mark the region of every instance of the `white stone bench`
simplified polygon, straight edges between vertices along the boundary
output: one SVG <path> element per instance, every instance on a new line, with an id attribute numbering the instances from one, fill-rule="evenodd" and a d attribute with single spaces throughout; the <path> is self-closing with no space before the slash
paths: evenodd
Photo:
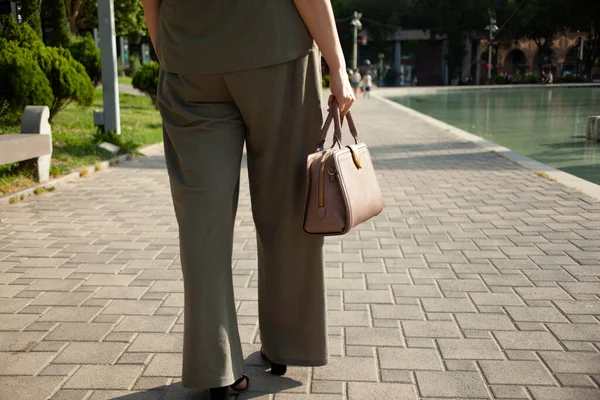
<path id="1" fill-rule="evenodd" d="M 49 116 L 49 109 L 45 106 L 27 106 L 24 111 L 21 126 L 21 133 L 17 134 L 8 134 L 0 135 L 0 165 L 25 162 L 25 168 L 29 167 L 36 170 L 36 179 L 40 182 L 47 182 L 49 178 L 50 165 L 52 150 L 51 128 L 48 120 Z"/>
<path id="2" fill-rule="evenodd" d="M 588 140 L 591 140 L 600 141 L 600 116 L 589 116 L 587 121 L 586 130 L 586 136 Z"/>

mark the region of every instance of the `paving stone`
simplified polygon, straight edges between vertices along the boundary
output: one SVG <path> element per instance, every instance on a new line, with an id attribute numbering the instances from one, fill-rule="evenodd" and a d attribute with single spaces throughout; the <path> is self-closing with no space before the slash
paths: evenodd
<path id="1" fill-rule="evenodd" d="M 487 289 L 481 280 L 466 279 L 452 280 L 440 279 L 436 282 L 438 282 L 441 290 L 445 292 L 487 292 Z"/>
<path id="2" fill-rule="evenodd" d="M 421 395 L 425 397 L 449 397 L 472 398 L 488 398 L 488 393 L 485 384 L 477 372 L 446 371 L 442 372 L 432 371 L 417 371 L 416 376 L 417 382 Z"/>
<path id="3" fill-rule="evenodd" d="M 562 350 L 562 348 L 549 332 L 525 332 L 521 331 L 519 332 L 497 332 L 494 334 L 503 349 L 520 350 Z"/>
<path id="4" fill-rule="evenodd" d="M 558 379 L 562 386 L 588 387 L 596 388 L 594 381 L 588 375 L 576 374 L 556 374 L 557 379 Z"/>
<path id="5" fill-rule="evenodd" d="M 330 357 L 329 362 L 326 366 L 314 369 L 313 375 L 313 379 L 318 380 L 330 380 L 335 381 L 339 380 L 344 381 L 376 381 L 375 361 L 373 357 Z"/>
<path id="6" fill-rule="evenodd" d="M 173 353 L 181 353 L 183 346 L 183 335 L 175 333 L 166 334 L 158 333 L 140 333 L 135 340 L 127 350 L 129 352 Z"/>
<path id="7" fill-rule="evenodd" d="M 65 322 L 86 322 L 92 319 L 103 307 L 66 307 L 68 306 L 61 307 L 57 306 L 52 308 L 38 319 L 38 321 Z"/>
<path id="8" fill-rule="evenodd" d="M 344 384 L 338 381 L 331 382 L 329 381 L 311 381 L 311 393 L 337 394 L 342 394 L 344 390 Z"/>
<path id="9" fill-rule="evenodd" d="M 369 326 L 368 315 L 366 311 L 330 311 L 327 315 L 327 321 L 329 326 Z"/>
<path id="10" fill-rule="evenodd" d="M 516 329 L 510 319 L 506 315 L 500 314 L 468 314 L 458 313 L 455 314 L 457 322 L 461 329 L 466 330 L 471 329 L 478 330 L 506 330 L 511 331 Z"/>
<path id="11" fill-rule="evenodd" d="M 24 351 L 29 348 L 33 346 L 42 338 L 45 333 L 37 332 L 0 332 L 0 352 L 15 352 Z M 2 318 L 0 315 L 0 319 Z"/>
<path id="12" fill-rule="evenodd" d="M 61 383 L 64 377 L 42 376 L 0 376 L 0 387 L 2 387 L 2 394 L 8 393 L 11 396 L 5 399 L 18 400 L 28 400 L 47 399 Z"/>
<path id="13" fill-rule="evenodd" d="M 125 349 L 126 345 L 121 343 L 89 342 L 75 342 L 69 344 L 67 348 L 53 361 L 54 363 L 77 364 L 111 364 L 115 362 L 119 356 Z"/>
<path id="14" fill-rule="evenodd" d="M 75 306 L 79 305 L 85 301 L 89 297 L 89 293 L 70 292 L 72 293 L 58 292 L 47 292 L 43 293 L 30 304 L 34 305 L 55 306 Z"/>
<path id="15" fill-rule="evenodd" d="M 504 385 L 491 385 L 490 389 L 496 398 L 507 399 L 523 399 L 521 400 L 530 399 L 526 392 L 524 387 Z"/>
<path id="16" fill-rule="evenodd" d="M 373 304 L 371 307 L 373 318 L 378 319 L 410 320 L 424 320 L 424 315 L 420 307 L 416 305 L 393 305 Z"/>
<path id="17" fill-rule="evenodd" d="M 344 299 L 346 303 L 379 303 L 381 304 L 392 303 L 392 296 L 390 292 L 385 290 L 353 290 L 345 292 Z"/>
<path id="18" fill-rule="evenodd" d="M 445 338 L 459 337 L 458 327 L 453 322 L 439 321 L 402 321 L 403 332 L 406 337 L 419 337 L 439 338 L 447 337 Z"/>
<path id="19" fill-rule="evenodd" d="M 353 399 L 375 400 L 396 398 L 397 399 L 418 399 L 415 386 L 408 384 L 380 383 L 348 382 L 348 398 Z"/>
<path id="20" fill-rule="evenodd" d="M 182 354 L 159 354 L 161 353 L 155 355 L 146 369 L 143 374 L 143 376 L 154 376 L 177 377 L 181 375 L 182 365 Z"/>
<path id="21" fill-rule="evenodd" d="M 118 275 L 110 274 L 94 274 L 88 280 L 84 282 L 84 285 L 99 286 L 126 286 L 130 284 L 135 278 L 135 276 L 122 274 Z"/>
<path id="22" fill-rule="evenodd" d="M 40 374 L 40 376 L 67 376 L 71 374 L 74 370 L 78 368 L 78 366 L 73 364 L 51 364 L 45 368 Z"/>
<path id="23" fill-rule="evenodd" d="M 512 293 L 472 293 L 471 297 L 474 303 L 478 306 L 495 305 L 508 306 L 523 305 L 522 301 L 516 294 Z"/>
<path id="24" fill-rule="evenodd" d="M 487 380 L 490 384 L 534 385 L 556 385 L 551 375 L 547 372 L 539 361 L 481 361 L 480 364 L 483 372 Z"/>
<path id="25" fill-rule="evenodd" d="M 80 285 L 81 281 L 77 280 L 46 279 L 45 279 L 39 279 L 34 282 L 27 287 L 27 290 L 32 291 L 50 291 L 65 292 L 69 292 L 79 285 Z"/>
<path id="26" fill-rule="evenodd" d="M 554 307 L 512 307 L 508 306 L 506 310 L 513 320 L 517 321 L 540 322 L 568 322 L 564 316 Z"/>
<path id="27" fill-rule="evenodd" d="M 170 326 L 175 322 L 176 318 L 172 316 L 127 316 L 114 328 L 115 332 L 156 332 L 165 333 Z"/>
<path id="28" fill-rule="evenodd" d="M 544 351 L 539 353 L 543 359 L 551 370 L 556 373 L 569 373 L 596 374 L 600 374 L 600 353 L 567 352 L 556 352 Z"/>
<path id="29" fill-rule="evenodd" d="M 0 314 L 7 314 L 16 312 L 30 304 L 31 300 L 27 299 L 15 298 L 7 299 L 9 298 L 2 298 L 0 301 Z"/>
<path id="30" fill-rule="evenodd" d="M 0 375 L 34 375 L 44 367 L 55 355 L 55 353 L 43 352 L 20 353 L 0 352 Z"/>
<path id="31" fill-rule="evenodd" d="M 435 285 L 393 285 L 393 291 L 395 296 L 400 297 L 408 297 L 431 298 L 437 298 L 442 296 L 439 291 Z"/>
<path id="32" fill-rule="evenodd" d="M 490 339 L 438 339 L 437 341 L 443 358 L 446 360 L 456 359 L 460 360 L 465 359 L 490 360 L 502 360 L 504 358 L 498 347 L 494 341 Z"/>
<path id="33" fill-rule="evenodd" d="M 2 314 L 0 317 L 1 318 L 0 331 L 20 331 L 36 319 L 38 315 L 18 314 Z"/>
<path id="34" fill-rule="evenodd" d="M 161 301 L 143 300 L 115 300 L 101 313 L 106 314 L 129 315 L 152 315 L 161 303 Z"/>
<path id="35" fill-rule="evenodd" d="M 45 340 L 68 341 L 98 341 L 114 326 L 109 323 L 62 323 L 46 337 Z"/>
<path id="36" fill-rule="evenodd" d="M 599 396 L 599 390 L 597 389 L 554 387 L 528 387 L 535 400 L 563 400 L 567 399 L 588 400 L 597 400 Z"/>
<path id="37" fill-rule="evenodd" d="M 148 288 L 146 287 L 116 287 L 101 287 L 98 291 L 93 294 L 92 298 L 105 299 L 139 299 L 143 294 L 147 292 Z"/>
<path id="38" fill-rule="evenodd" d="M 516 288 L 517 293 L 525 300 L 555 300 L 570 299 L 570 296 L 562 289 L 558 287 L 536 287 L 534 288 Z"/>
<path id="39" fill-rule="evenodd" d="M 64 388 L 69 389 L 128 389 L 136 380 L 143 368 L 142 366 L 126 365 L 114 365 L 110 366 L 92 365 L 84 365 L 65 383 Z"/>
<path id="40" fill-rule="evenodd" d="M 567 314 L 592 314 L 596 315 L 600 314 L 600 301 L 564 301 L 560 300 L 555 302 L 558 307 L 562 311 Z"/>
<path id="41" fill-rule="evenodd" d="M 577 340 L 596 341 L 600 341 L 600 324 L 565 324 L 551 323 L 546 325 L 554 334 L 560 341 L 568 340 Z"/>
<path id="42" fill-rule="evenodd" d="M 399 328 L 379 328 L 357 327 L 347 327 L 345 330 L 346 333 L 345 338 L 347 345 L 360 345 L 383 346 L 402 346 L 402 336 Z"/>
<path id="43" fill-rule="evenodd" d="M 476 310 L 472 303 L 468 299 L 464 298 L 446 298 L 436 299 L 426 298 L 421 301 L 426 312 L 476 312 Z"/>
<path id="44" fill-rule="evenodd" d="M 416 370 L 442 370 L 442 366 L 441 361 L 436 351 L 432 349 L 396 348 L 378 348 L 380 367 L 384 369 L 400 369 L 413 371 Z"/>

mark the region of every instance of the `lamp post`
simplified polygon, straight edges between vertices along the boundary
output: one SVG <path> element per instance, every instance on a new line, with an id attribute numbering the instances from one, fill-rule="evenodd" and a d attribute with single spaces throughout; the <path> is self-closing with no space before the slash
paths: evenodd
<path id="1" fill-rule="evenodd" d="M 488 84 L 491 83 L 492 63 L 492 41 L 494 37 L 494 34 L 498 31 L 498 27 L 495 25 L 496 21 L 492 16 L 490 16 L 489 25 L 485 29 L 489 32 L 488 51 L 488 61 L 487 80 Z"/>
<path id="2" fill-rule="evenodd" d="M 353 70 L 357 68 L 358 64 L 358 31 L 362 29 L 362 24 L 360 21 L 362 14 L 355 11 L 352 19 L 350 24 L 353 28 L 353 55 L 352 66 Z"/>
<path id="3" fill-rule="evenodd" d="M 120 134 L 120 117 L 119 92 L 117 74 L 117 64 L 115 32 L 114 9 L 113 0 L 98 0 L 98 17 L 101 51 L 103 98 L 104 111 L 96 113 L 95 118 L 97 125 L 103 125 L 105 134 L 111 130 L 115 131 L 115 133 Z"/>

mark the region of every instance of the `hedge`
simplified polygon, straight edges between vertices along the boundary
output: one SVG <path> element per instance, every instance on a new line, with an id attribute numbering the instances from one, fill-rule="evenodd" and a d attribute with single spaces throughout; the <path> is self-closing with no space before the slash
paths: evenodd
<path id="1" fill-rule="evenodd" d="M 26 70 L 18 72 L 24 77 L 23 82 L 13 83 L 13 89 L 1 87 L 0 91 L 9 90 L 15 90 L 14 85 L 20 84 L 20 99 L 15 99 L 7 95 L 3 97 L 4 101 L 10 104 L 3 109 L 3 117 L 10 120 L 18 119 L 23 112 L 24 106 L 23 101 L 28 98 L 29 104 L 45 104 L 50 106 L 50 121 L 60 111 L 70 103 L 75 102 L 83 106 L 90 106 L 93 100 L 94 92 L 93 85 L 82 64 L 73 59 L 69 50 L 60 48 L 46 47 L 28 24 L 18 25 L 11 14 L 3 20 L 0 36 L 4 45 L 3 56 L 0 60 L 0 69 L 9 71 L 17 65 L 21 65 Z M 39 97 L 33 98 L 28 94 L 35 90 L 45 87 L 38 70 L 42 71 L 51 89 L 53 96 L 48 104 L 47 90 L 43 89 Z M 35 60 L 37 64 L 37 69 L 31 61 Z"/>
<path id="2" fill-rule="evenodd" d="M 151 99 L 155 107 L 157 107 L 157 90 L 160 67 L 158 63 L 152 62 L 144 65 L 133 75 L 132 82 L 133 87 L 147 94 Z"/>

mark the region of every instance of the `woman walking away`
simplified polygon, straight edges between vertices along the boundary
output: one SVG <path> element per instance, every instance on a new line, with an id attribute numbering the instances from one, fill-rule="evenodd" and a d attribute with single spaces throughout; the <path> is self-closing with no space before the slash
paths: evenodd
<path id="1" fill-rule="evenodd" d="M 322 123 L 320 61 L 321 51 L 331 70 L 331 96 L 328 103 L 337 102 L 342 115 L 346 114 L 355 100 L 348 76 L 329 0 L 142 0 L 147 23 L 161 66 L 158 88 L 158 104 L 163 119 L 165 156 L 179 232 L 185 308 L 182 384 L 187 388 L 209 389 L 213 400 L 226 398 L 230 389 L 236 392 L 247 390 L 250 382 L 244 371 L 244 360 L 238 330 L 231 271 L 233 230 L 238 201 L 240 167 L 244 143 L 247 150 L 252 211 L 257 233 L 259 315 L 262 355 L 271 362 L 271 373 L 282 375 L 287 365 L 318 366 L 326 364 L 328 356 L 322 250 L 323 238 L 303 235 L 302 218 L 305 191 L 306 157 L 314 150 Z"/>
<path id="2" fill-rule="evenodd" d="M 351 85 L 355 96 L 359 93 L 358 92 L 361 82 L 362 78 L 360 73 L 358 69 L 355 69 L 351 75 L 350 78 Z"/>

